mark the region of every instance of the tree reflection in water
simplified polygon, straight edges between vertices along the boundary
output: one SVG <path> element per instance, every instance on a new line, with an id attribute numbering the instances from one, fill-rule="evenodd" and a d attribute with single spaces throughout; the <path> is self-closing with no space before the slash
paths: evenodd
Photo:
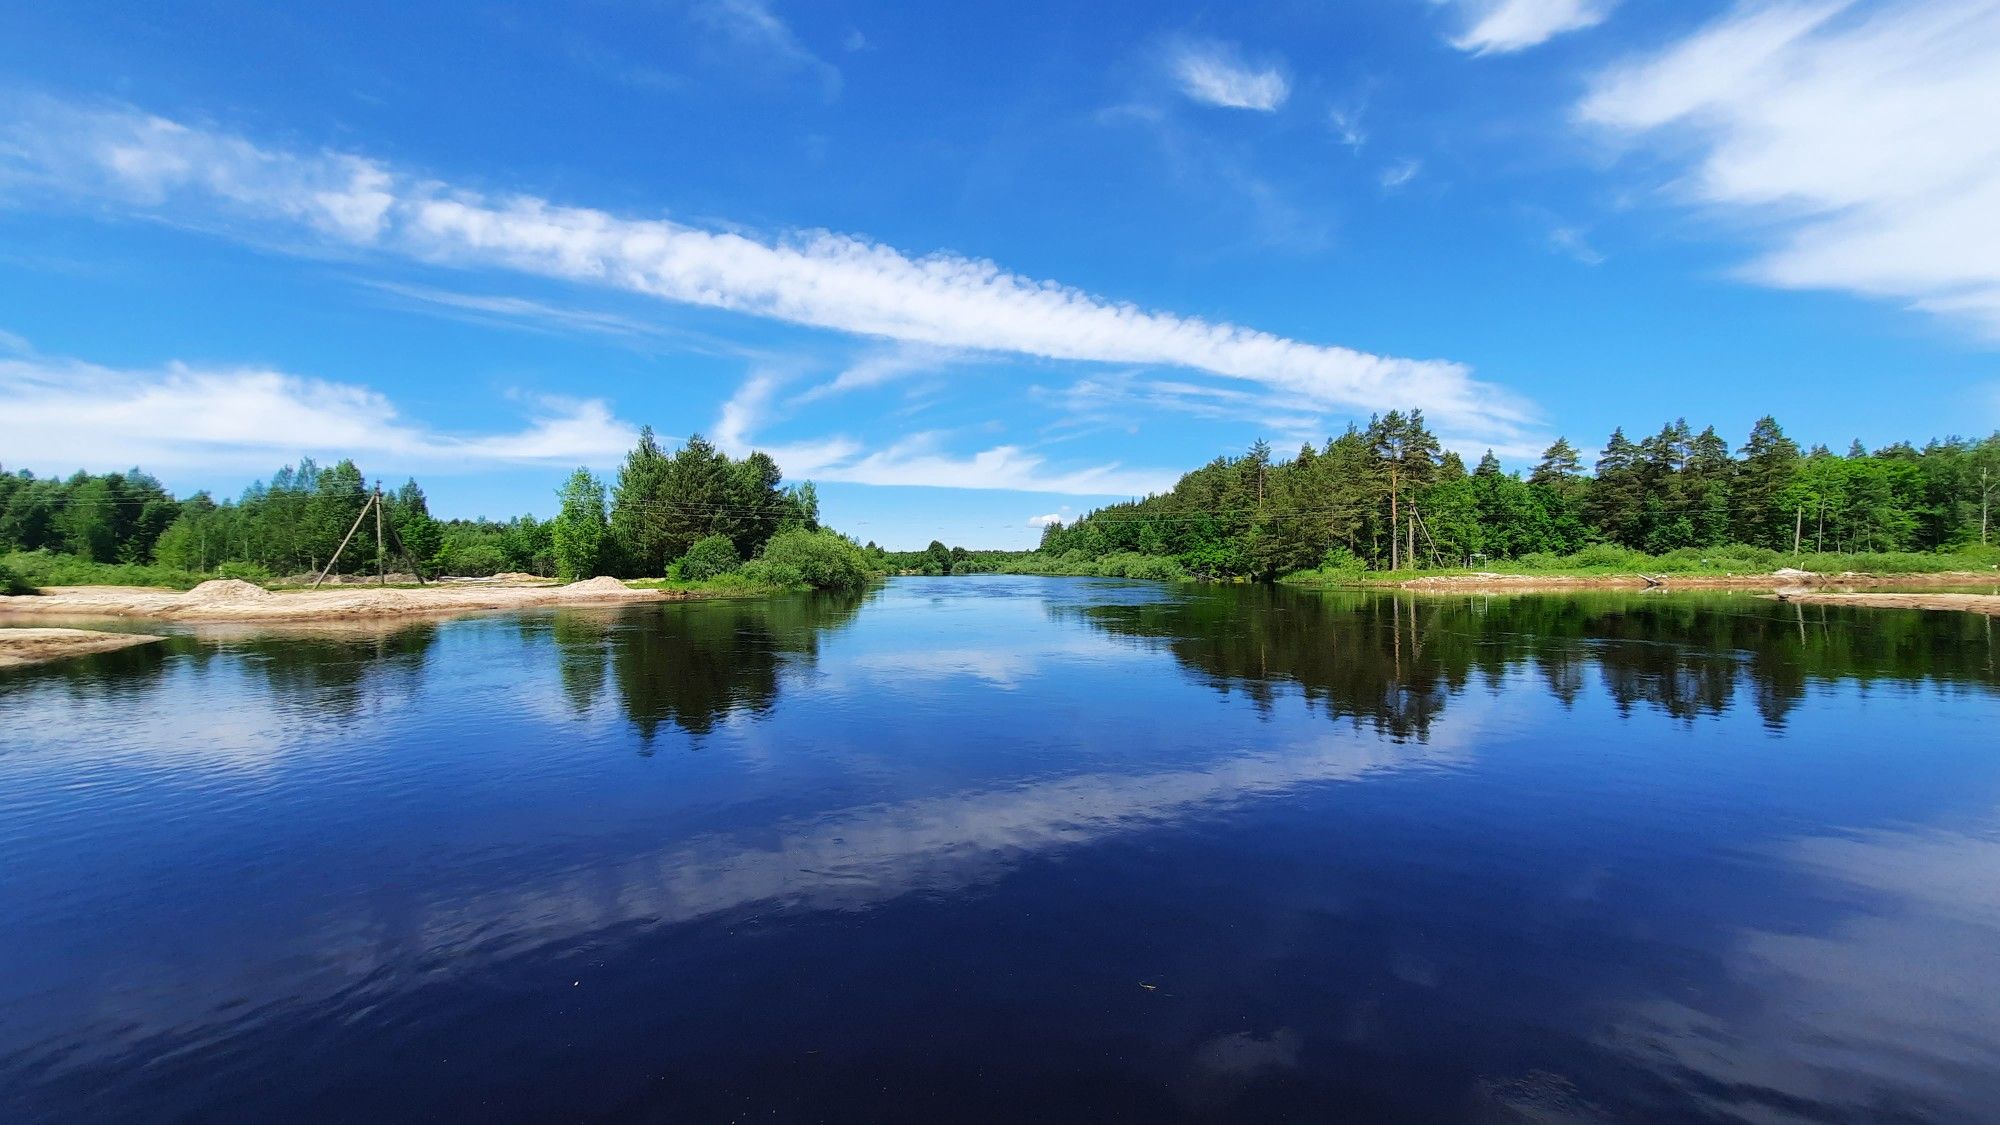
<path id="1" fill-rule="evenodd" d="M 1268 710 L 1282 684 L 1291 684 L 1330 716 L 1390 737 L 1424 739 L 1449 700 L 1466 689 L 1475 671 L 1495 689 L 1511 673 L 1532 668 L 1565 706 L 1574 706 L 1587 690 L 1594 667 L 1598 684 L 1623 712 L 1649 706 L 1683 721 L 1725 713 L 1745 691 L 1769 728 L 1780 729 L 1814 682 L 1996 683 L 1991 620 L 1976 615 L 1807 607 L 1732 595 L 1646 595 L 1618 594 L 1458 596 L 1226 587 L 1189 589 L 1182 597 L 1136 604 L 1050 604 L 1049 613 L 1169 651 L 1187 669 L 1222 692 L 1242 691 Z"/>
<path id="2" fill-rule="evenodd" d="M 548 626 L 556 648 L 564 693 L 574 713 L 585 714 L 593 708 L 608 680 L 648 754 L 662 726 L 701 736 L 733 713 L 766 714 L 777 699 L 781 670 L 799 663 L 809 667 L 817 661 L 821 634 L 851 622 L 869 595 L 824 593 L 777 598 L 678 602 L 621 611 L 557 610 Z"/>

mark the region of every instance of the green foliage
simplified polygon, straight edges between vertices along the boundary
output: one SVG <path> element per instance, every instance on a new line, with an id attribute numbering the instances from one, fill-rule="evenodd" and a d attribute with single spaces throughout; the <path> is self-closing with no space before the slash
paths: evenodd
<path id="1" fill-rule="evenodd" d="M 767 542 L 762 556 L 741 568 L 746 577 L 780 586 L 803 584 L 821 590 L 857 590 L 866 585 L 870 576 L 870 570 L 859 546 L 852 541 L 831 531 L 794 528 L 776 534 Z"/>
<path id="2" fill-rule="evenodd" d="M 711 535 L 696 542 L 678 564 L 681 579 L 695 581 L 702 581 L 735 571 L 740 567 L 741 561 L 734 544 L 726 535 Z"/>
<path id="3" fill-rule="evenodd" d="M 37 587 L 24 578 L 3 561 L 0 561 L 0 596 L 11 596 L 28 595 L 37 593 Z"/>
<path id="4" fill-rule="evenodd" d="M 698 541 L 714 536 L 728 538 L 738 559 L 754 557 L 781 528 L 812 530 L 818 529 L 818 498 L 809 481 L 791 490 L 782 486 L 782 471 L 769 455 L 756 451 L 736 461 L 697 434 L 669 455 L 647 427 L 621 469 L 612 496 L 609 545 L 603 563 L 624 577 L 662 576 L 672 561 L 686 555 Z"/>
<path id="5" fill-rule="evenodd" d="M 190 572 L 154 564 L 96 562 L 70 554 L 45 551 L 12 552 L 0 559 L 0 565 L 31 587 L 94 585 L 140 586 L 187 589 L 216 575 Z"/>
<path id="6" fill-rule="evenodd" d="M 570 477 L 563 491 L 561 509 L 553 524 L 551 535 L 557 575 L 566 582 L 591 577 L 599 572 L 608 534 L 604 486 L 588 469 L 579 467 Z"/>
<path id="7" fill-rule="evenodd" d="M 1865 571 L 1884 555 L 1909 555 L 1936 570 L 1935 553 L 2000 537 L 1991 508 L 2000 495 L 2000 433 L 1977 442 L 1953 438 L 1918 449 L 1904 443 L 1836 458 L 1819 447 L 1803 455 L 1772 417 L 1761 418 L 1736 454 L 1712 426 L 1698 431 L 1679 418 L 1637 442 L 1616 429 L 1587 477 L 1580 452 L 1564 438 L 1553 443 L 1525 480 L 1488 455 L 1471 473 L 1428 432 L 1420 412 L 1391 412 L 1280 462 L 1261 443 L 1239 458 L 1220 458 L 1186 475 L 1169 492 L 1098 509 L 1066 525 L 1049 525 L 1028 566 L 1061 573 L 1086 573 L 1097 561 L 1124 553 L 1172 556 L 1194 576 L 1216 579 L 1353 572 L 1324 566 L 1335 548 L 1372 569 L 1551 569 L 1585 573 L 1683 568 L 1740 573 L 1789 565 L 1815 569 L 1814 551 L 1865 556 L 1837 567 Z"/>

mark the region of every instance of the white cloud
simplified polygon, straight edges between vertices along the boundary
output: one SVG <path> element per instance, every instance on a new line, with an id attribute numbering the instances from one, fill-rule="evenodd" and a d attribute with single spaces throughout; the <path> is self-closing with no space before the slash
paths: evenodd
<path id="1" fill-rule="evenodd" d="M 808 443 L 763 446 L 792 478 L 825 482 L 1035 492 L 1060 495 L 1136 497 L 1170 488 L 1180 474 L 1176 470 L 1127 468 L 1118 463 L 1070 467 L 1052 466 L 1044 456 L 1014 445 L 1001 445 L 968 454 L 954 454 L 941 449 L 941 434 L 926 432 L 907 436 L 886 448 L 869 453 L 856 441 L 835 437 Z"/>
<path id="2" fill-rule="evenodd" d="M 560 306 L 526 298 L 457 292 L 433 287 L 381 281 L 363 281 L 365 285 L 413 305 L 445 310 L 479 323 L 504 323 L 519 327 L 531 327 L 623 337 L 657 336 L 663 333 L 658 325 L 608 312 Z"/>
<path id="3" fill-rule="evenodd" d="M 1026 522 L 1027 526 L 1040 528 L 1065 523 L 1064 517 L 1057 512 L 1032 517 Z"/>
<path id="4" fill-rule="evenodd" d="M 735 394 L 723 404 L 714 434 L 714 440 L 719 447 L 735 456 L 743 456 L 751 452 L 751 432 L 762 423 L 776 391 L 783 380 L 781 374 L 768 370 L 759 370 L 751 374 L 739 387 Z"/>
<path id="5" fill-rule="evenodd" d="M 952 349 L 919 344 L 893 344 L 872 349 L 857 359 L 832 380 L 809 389 L 795 399 L 794 404 L 803 404 L 850 392 L 875 388 L 924 374 L 934 373 L 956 364 L 967 362 L 969 357 Z"/>
<path id="6" fill-rule="evenodd" d="M 1421 170 L 1422 162 L 1413 158 L 1405 158 L 1390 165 L 1381 172 L 1379 182 L 1382 188 L 1389 191 L 1397 190 L 1411 182 Z"/>
<path id="7" fill-rule="evenodd" d="M 1606 257 L 1589 243 L 1586 233 L 1578 227 L 1558 225 L 1550 230 L 1548 237 L 1551 248 L 1572 258 L 1585 265 L 1599 265 L 1606 261 Z"/>
<path id="8" fill-rule="evenodd" d="M 1775 245 L 1745 268 L 1750 280 L 1781 287 L 1834 289 L 1899 300 L 1932 313 L 1968 318 L 2000 338 L 2000 154 L 2000 2 L 1971 0 L 1872 6 L 1836 1 L 1744 6 L 1660 52 L 1602 74 L 1577 110 L 1581 120 L 1692 152 L 1695 166 L 1678 188 L 1693 201 L 1765 221 Z"/>
<path id="9" fill-rule="evenodd" d="M 1328 121 L 1336 136 L 1342 144 L 1350 148 L 1358 149 L 1364 145 L 1367 139 L 1367 135 L 1362 125 L 1363 111 L 1359 108 L 1336 107 L 1329 110 Z"/>
<path id="10" fill-rule="evenodd" d="M 1189 40 L 1175 44 L 1169 51 L 1168 64 L 1171 73 L 1185 95 L 1195 101 L 1218 107 L 1271 112 L 1283 105 L 1289 94 L 1289 82 L 1282 69 L 1273 64 L 1252 64 L 1244 59 L 1239 49 L 1232 44 L 1203 40 Z"/>
<path id="11" fill-rule="evenodd" d="M 692 9 L 694 16 L 703 25 L 781 67 L 813 75 L 820 83 L 825 97 L 830 101 L 839 95 L 842 87 L 842 76 L 839 70 L 806 47 L 787 24 L 773 13 L 762 0 L 708 0 Z"/>
<path id="12" fill-rule="evenodd" d="M 108 471 L 131 466 L 266 469 L 304 454 L 357 457 L 378 454 L 433 471 L 486 468 L 507 463 L 552 464 L 610 464 L 632 444 L 636 428 L 617 419 L 602 400 L 536 399 L 527 426 L 516 431 L 484 434 L 445 433 L 403 418 L 391 400 L 373 389 L 252 367 L 205 369 L 175 363 L 158 370 L 117 370 L 74 361 L 23 359 L 0 361 L 0 442 L 10 465 L 65 472 L 80 468 Z"/>
<path id="13" fill-rule="evenodd" d="M 1466 30 L 1451 40 L 1453 47 L 1478 54 L 1510 53 L 1537 46 L 1561 34 L 1593 27 L 1606 19 L 1617 0 L 1433 0 L 1454 5 L 1466 23 Z"/>
<path id="14" fill-rule="evenodd" d="M 1363 412 L 1415 406 L 1440 422 L 1503 440 L 1533 424 L 1533 409 L 1502 389 L 1477 381 L 1461 363 L 1384 356 L 1113 302 L 1070 287 L 1007 272 L 991 262 L 938 253 L 913 259 L 887 246 L 825 231 L 802 231 L 766 238 L 562 206 L 531 196 L 488 197 L 347 154 L 293 154 L 257 148 L 245 140 L 119 109 L 83 109 L 43 99 L 24 102 L 0 117 L 0 182 L 57 207 L 108 203 L 142 215 L 252 237 L 311 235 L 348 251 L 396 254 L 443 266 L 511 270 L 903 343 L 1081 361 L 1176 366 L 1255 383 L 1301 408 Z"/>

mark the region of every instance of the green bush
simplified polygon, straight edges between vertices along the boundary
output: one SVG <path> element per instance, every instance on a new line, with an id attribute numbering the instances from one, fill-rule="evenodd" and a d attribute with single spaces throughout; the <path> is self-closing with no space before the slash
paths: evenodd
<path id="1" fill-rule="evenodd" d="M 88 585 L 146 586 L 188 589 L 206 579 L 207 575 L 166 567 L 140 564 L 98 563 L 72 555 L 39 551 L 10 553 L 0 562 L 26 582 L 36 587 Z"/>
<path id="2" fill-rule="evenodd" d="M 770 562 L 762 558 L 745 563 L 729 577 L 739 579 L 749 584 L 788 589 L 806 588 L 808 584 L 802 572 L 795 566 Z"/>
<path id="3" fill-rule="evenodd" d="M 1319 569 L 1323 572 L 1335 574 L 1359 574 L 1367 569 L 1365 562 L 1345 546 L 1335 546 L 1327 551 Z"/>
<path id="4" fill-rule="evenodd" d="M 1096 572 L 1099 576 L 1151 580 L 1179 580 L 1188 577 L 1185 568 L 1174 558 L 1129 552 L 1123 552 L 1107 556 L 1097 561 Z"/>
<path id="5" fill-rule="evenodd" d="M 727 536 L 711 535 L 696 542 L 680 562 L 680 578 L 692 581 L 702 581 L 735 571 L 741 566 L 741 560 L 732 541 Z"/>
<path id="6" fill-rule="evenodd" d="M 1586 547 L 1570 556 L 1567 565 L 1579 569 L 1600 569 L 1630 572 L 1645 569 L 1651 561 L 1649 557 L 1639 552 L 1615 545 L 1600 543 Z"/>
<path id="7" fill-rule="evenodd" d="M 37 588 L 4 564 L 0 562 L 0 595 L 24 595 L 38 593 Z"/>
<path id="8" fill-rule="evenodd" d="M 257 563 L 232 561 L 219 564 L 214 570 L 213 577 L 235 579 L 258 584 L 271 582 L 274 577 L 267 568 Z"/>
<path id="9" fill-rule="evenodd" d="M 440 565 L 444 574 L 465 577 L 481 577 L 494 575 L 510 569 L 508 556 L 498 543 L 465 541 L 448 537 L 440 553 Z"/>
<path id="10" fill-rule="evenodd" d="M 790 529 L 778 533 L 769 540 L 759 560 L 764 564 L 757 573 L 773 584 L 792 585 L 801 582 L 816 589 L 853 590 L 862 588 L 868 581 L 869 571 L 860 546 L 829 530 Z M 793 582 L 785 582 L 778 579 L 796 576 Z"/>

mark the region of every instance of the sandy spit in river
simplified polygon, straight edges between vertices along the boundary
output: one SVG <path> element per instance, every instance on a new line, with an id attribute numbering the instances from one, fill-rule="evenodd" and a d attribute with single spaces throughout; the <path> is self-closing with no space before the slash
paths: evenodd
<path id="1" fill-rule="evenodd" d="M 111 633 L 77 629 L 32 627 L 28 628 L 0 628 L 0 669 L 42 663 L 158 642 L 163 638 L 143 634 Z"/>
<path id="2" fill-rule="evenodd" d="M 1767 595 L 1771 599 L 1802 604 L 1972 612 L 2000 617 L 2000 595 L 1956 593 L 1871 593 L 1802 591 Z"/>
<path id="3" fill-rule="evenodd" d="M 615 604 L 676 599 L 687 595 L 664 591 L 630 589 L 615 578 L 601 577 L 564 586 L 528 586 L 434 587 L 411 589 L 371 589 L 348 587 L 316 591 L 275 592 L 244 582 L 224 578 L 204 583 L 187 592 L 145 588 L 90 586 L 49 588 L 39 595 L 0 598 L 0 616 L 105 616 L 220 622 L 335 620 L 421 616 L 559 605 Z"/>

